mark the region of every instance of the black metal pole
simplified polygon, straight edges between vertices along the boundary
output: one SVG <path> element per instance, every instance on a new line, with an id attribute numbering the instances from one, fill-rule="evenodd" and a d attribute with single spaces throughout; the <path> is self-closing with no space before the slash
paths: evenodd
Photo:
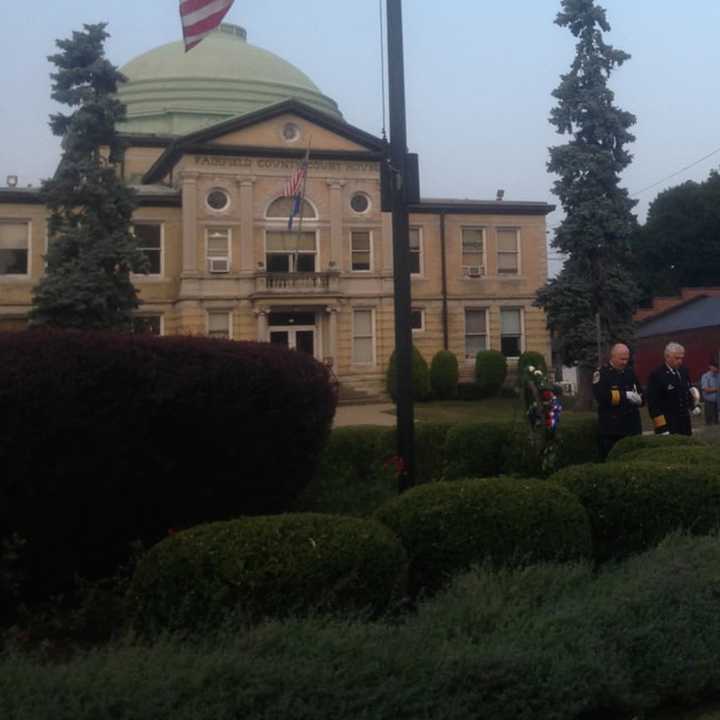
<path id="1" fill-rule="evenodd" d="M 390 158 L 393 180 L 392 197 L 394 280 L 395 338 L 397 381 L 397 422 L 398 454 L 404 463 L 399 477 L 399 491 L 403 492 L 414 484 L 415 471 L 413 391 L 412 386 L 412 333 L 410 324 L 411 296 L 409 237 L 409 224 L 405 188 L 407 145 L 401 0 L 387 0 L 387 14 L 390 144 Z"/>

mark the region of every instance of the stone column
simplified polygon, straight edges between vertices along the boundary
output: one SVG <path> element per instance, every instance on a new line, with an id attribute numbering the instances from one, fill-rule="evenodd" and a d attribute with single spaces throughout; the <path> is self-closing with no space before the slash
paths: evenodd
<path id="1" fill-rule="evenodd" d="M 346 181 L 335 179 L 331 179 L 326 181 L 329 189 L 330 199 L 329 205 L 330 211 L 330 244 L 328 260 L 328 265 L 341 272 L 345 269 L 343 266 L 344 255 L 343 250 L 343 222 L 342 189 Z"/>
<path id="2" fill-rule="evenodd" d="M 332 359 L 335 366 L 337 365 L 337 315 L 339 308 L 336 306 L 327 306 L 325 309 L 328 316 L 328 331 L 326 347 L 327 352 L 326 356 Z"/>
<path id="3" fill-rule="evenodd" d="M 182 191 L 182 274 L 193 274 L 198 272 L 198 240 L 197 236 L 198 214 L 198 190 L 197 185 L 198 173 L 185 171 L 181 173 Z"/>
<path id="4" fill-rule="evenodd" d="M 257 321 L 257 342 L 267 342 L 269 339 L 269 310 L 266 308 L 259 308 L 254 311 Z"/>
<path id="5" fill-rule="evenodd" d="M 240 263 L 239 270 L 250 272 L 255 271 L 256 267 L 254 240 L 254 199 L 253 188 L 256 177 L 243 177 L 236 180 L 239 187 L 240 238 L 240 253 L 234 257 L 239 257 Z"/>

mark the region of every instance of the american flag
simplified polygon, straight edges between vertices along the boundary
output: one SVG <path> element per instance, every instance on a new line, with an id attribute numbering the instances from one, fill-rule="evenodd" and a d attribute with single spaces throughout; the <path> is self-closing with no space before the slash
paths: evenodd
<path id="1" fill-rule="evenodd" d="M 217 28 L 235 0 L 179 0 L 179 6 L 186 52 L 196 45 L 210 32 Z"/>
<path id="2" fill-rule="evenodd" d="M 307 159 L 303 161 L 303 162 L 286 182 L 282 193 L 284 197 L 293 197 L 299 195 L 302 189 L 303 182 L 307 172 Z"/>

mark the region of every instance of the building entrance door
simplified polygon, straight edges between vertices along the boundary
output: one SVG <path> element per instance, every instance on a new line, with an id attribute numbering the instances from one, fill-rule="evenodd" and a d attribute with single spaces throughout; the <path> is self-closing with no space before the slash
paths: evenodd
<path id="1" fill-rule="evenodd" d="M 272 313 L 270 317 L 270 342 L 314 356 L 316 348 L 316 337 L 315 317 L 314 313 Z"/>

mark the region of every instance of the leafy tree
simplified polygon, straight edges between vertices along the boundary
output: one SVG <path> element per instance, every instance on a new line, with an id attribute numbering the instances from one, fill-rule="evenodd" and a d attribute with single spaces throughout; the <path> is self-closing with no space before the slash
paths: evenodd
<path id="1" fill-rule="evenodd" d="M 675 294 L 683 287 L 720 285 L 720 174 L 714 170 L 704 182 L 698 183 L 690 181 L 660 193 L 650 206 L 646 223 L 638 232 L 634 241 L 636 277 L 643 291 L 643 300 L 650 300 L 653 296 Z"/>
<path id="2" fill-rule="evenodd" d="M 628 129 L 635 123 L 635 116 L 614 106 L 614 94 L 607 86 L 613 70 L 630 58 L 628 54 L 605 43 L 603 33 L 610 30 L 605 11 L 592 0 L 562 0 L 562 9 L 555 21 L 557 25 L 568 28 L 577 39 L 576 55 L 569 72 L 561 77 L 560 84 L 553 93 L 558 102 L 551 112 L 550 121 L 559 134 L 572 136 L 567 144 L 550 148 L 549 171 L 558 175 L 553 191 L 561 201 L 565 216 L 553 239 L 552 246 L 569 257 L 561 273 L 538 291 L 535 303 L 546 311 L 549 327 L 555 334 L 563 362 L 586 369 L 581 375 L 585 394 L 589 396 L 589 369 L 597 363 L 596 317 L 600 319 L 602 346 L 619 339 L 627 340 L 632 335 L 632 317 L 637 301 L 637 290 L 631 272 L 630 240 L 637 223 L 631 211 L 635 203 L 619 185 L 619 174 L 630 164 L 632 157 L 625 146 L 635 139 Z"/>
<path id="3" fill-rule="evenodd" d="M 104 24 L 84 25 L 84 32 L 74 32 L 72 38 L 55 42 L 62 52 L 48 58 L 58 69 L 51 76 L 53 80 L 52 99 L 76 109 L 70 115 L 58 114 L 50 116 L 50 125 L 54 134 L 62 137 L 62 158 L 55 176 L 42 185 L 49 210 L 47 272 L 33 290 L 34 307 L 31 316 L 32 324 L 82 328 L 129 329 L 132 311 L 139 305 L 136 290 L 130 281 L 130 271 L 144 271 L 144 258 L 138 250 L 130 228 L 132 213 L 136 205 L 134 192 L 124 185 L 115 169 L 123 150 L 114 124 L 125 117 L 125 107 L 115 96 L 118 84 L 126 80 L 104 56 L 104 42 L 108 36 Z"/>

